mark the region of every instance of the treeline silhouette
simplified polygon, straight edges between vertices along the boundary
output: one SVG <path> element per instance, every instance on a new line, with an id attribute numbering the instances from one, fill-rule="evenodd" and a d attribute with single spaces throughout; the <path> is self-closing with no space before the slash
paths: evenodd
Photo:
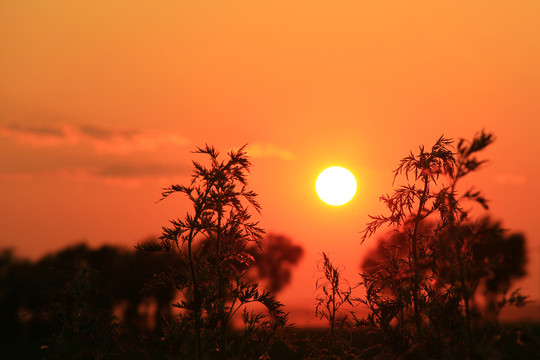
<path id="1" fill-rule="evenodd" d="M 163 271 L 172 264 L 173 256 L 148 254 L 110 246 L 106 246 L 93 250 L 83 243 L 46 256 L 35 263 L 14 257 L 11 251 L 3 251 L 0 278 L 0 302 L 2 310 L 1 333 L 2 349 L 9 358 L 41 358 L 52 353 L 56 357 L 60 357 L 63 349 L 56 348 L 63 346 L 76 349 L 77 353 L 90 355 L 102 352 L 100 345 L 107 347 L 102 340 L 113 341 L 115 336 L 120 333 L 145 334 L 160 330 L 164 315 L 170 314 L 170 305 L 174 298 L 174 290 L 171 286 L 158 289 L 151 294 L 143 292 L 154 271 Z M 153 314 L 144 313 L 141 308 L 152 302 L 158 311 Z M 122 324 L 123 329 L 115 329 L 114 324 Z M 69 331 L 66 339 L 60 339 Z"/>
<path id="2" fill-rule="evenodd" d="M 156 282 L 160 275 L 177 266 L 180 259 L 177 253 L 142 252 L 127 248 L 107 245 L 94 249 L 83 242 L 45 256 L 34 262 L 14 256 L 13 250 L 7 249 L 0 251 L 0 359 L 13 359 L 63 358 L 63 354 L 69 354 L 70 358 L 90 359 L 99 358 L 163 358 L 160 341 L 169 324 L 175 316 L 172 305 L 176 299 L 178 290 L 170 283 Z M 261 242 L 261 246 L 251 246 L 247 250 L 257 261 L 251 264 L 249 272 L 253 280 L 265 283 L 273 292 L 278 292 L 290 282 L 293 269 L 302 258 L 303 249 L 287 236 L 269 233 Z M 153 242 L 153 238 L 140 243 Z"/>

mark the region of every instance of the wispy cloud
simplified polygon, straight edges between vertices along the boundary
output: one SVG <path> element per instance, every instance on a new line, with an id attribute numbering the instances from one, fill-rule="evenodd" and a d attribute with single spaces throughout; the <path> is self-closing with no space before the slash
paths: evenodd
<path id="1" fill-rule="evenodd" d="M 293 153 L 278 146 L 274 144 L 265 142 L 255 142 L 248 145 L 247 150 L 249 155 L 255 158 L 277 158 L 285 160 L 292 160 L 296 157 Z"/>
<path id="2" fill-rule="evenodd" d="M 105 177 L 128 178 L 141 177 L 170 177 L 189 174 L 191 169 L 186 165 L 177 165 L 154 163 L 144 163 L 142 164 L 117 164 L 103 167 L 94 172 L 96 176 Z"/>
<path id="3" fill-rule="evenodd" d="M 136 164 L 124 163 L 118 163 L 100 166 L 87 166 L 43 169 L 37 170 L 30 169 L 15 171 L 4 171 L 0 170 L 1 176 L 14 178 L 22 180 L 51 179 L 71 182 L 92 183 L 103 183 L 107 185 L 113 185 L 135 187 L 140 185 L 145 182 L 153 182 L 168 183 L 176 181 L 178 178 L 188 175 L 190 170 L 188 165 L 174 164 L 150 163 L 140 163 Z"/>
<path id="4" fill-rule="evenodd" d="M 76 136 L 74 136 L 72 127 L 66 125 L 62 126 L 24 126 L 17 124 L 10 124 L 8 125 L 0 125 L 0 136 L 11 139 L 24 144 L 39 147 L 50 147 L 64 145 L 76 145 L 79 141 Z"/>
<path id="5" fill-rule="evenodd" d="M 526 183 L 527 182 L 527 178 L 526 176 L 521 174 L 505 173 L 500 173 L 496 175 L 495 180 L 499 183 L 507 185 L 521 185 Z"/>
<path id="6" fill-rule="evenodd" d="M 159 131 L 141 131 L 133 129 L 125 129 L 110 127 L 90 125 L 79 125 L 63 124 L 36 126 L 25 126 L 16 124 L 0 125 L 0 136 L 12 139 L 20 143 L 36 147 L 45 147 L 66 146 L 87 145 L 93 148 L 99 154 L 128 154 L 139 151 L 151 151 L 164 146 L 182 146 L 187 144 L 187 139 L 179 134 Z"/>

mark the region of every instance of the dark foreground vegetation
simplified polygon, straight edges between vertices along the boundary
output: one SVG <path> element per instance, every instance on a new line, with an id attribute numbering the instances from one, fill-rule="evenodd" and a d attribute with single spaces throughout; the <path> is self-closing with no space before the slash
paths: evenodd
<path id="1" fill-rule="evenodd" d="M 483 131 L 471 141 L 454 142 L 442 137 L 429 149 L 423 147 L 402 159 L 394 173 L 394 193 L 381 196 L 388 213 L 373 216 L 361 234 L 364 241 L 383 226 L 388 229 L 362 263 L 358 279 L 345 279 L 329 257 L 323 253 L 318 268 L 314 315 L 328 321 L 328 327 L 321 329 L 299 329 L 290 323 L 286 309 L 274 295 L 289 282 L 292 268 L 302 257 L 302 249 L 286 237 L 264 233 L 251 215 L 261 209 L 246 180 L 251 164 L 243 148 L 229 153 L 223 160 L 213 147 L 200 148 L 194 153 L 208 157 L 208 163 L 193 162 L 193 180 L 187 185 L 173 185 L 163 190 L 162 199 L 178 194 L 188 197 L 192 205 L 185 216 L 171 220 L 159 238 L 140 242 L 133 251 L 106 246 L 96 250 L 79 245 L 46 257 L 35 263 L 15 258 L 9 250 L 0 255 L 0 359 L 17 359 L 535 359 L 540 358 L 540 327 L 500 325 L 498 314 L 506 306 L 525 306 L 529 299 L 512 286 L 515 279 L 525 276 L 525 240 L 522 235 L 510 233 L 488 217 L 472 218 L 469 210 L 475 203 L 486 209 L 488 202 L 478 190 L 461 188 L 462 179 L 483 165 L 477 154 L 492 143 L 493 137 Z"/>

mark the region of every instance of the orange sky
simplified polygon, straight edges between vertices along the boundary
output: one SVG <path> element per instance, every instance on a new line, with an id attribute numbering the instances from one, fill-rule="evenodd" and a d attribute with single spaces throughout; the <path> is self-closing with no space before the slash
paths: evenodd
<path id="1" fill-rule="evenodd" d="M 371 242 L 359 246 L 359 234 L 369 215 L 381 211 L 377 196 L 391 190 L 392 170 L 406 153 L 421 144 L 431 145 L 440 135 L 469 138 L 482 127 L 495 133 L 498 141 L 484 154 L 491 162 L 473 179 L 491 200 L 491 214 L 512 230 L 526 233 L 529 251 L 529 279 L 523 283 L 524 291 L 540 299 L 540 225 L 538 221 L 540 154 L 536 146 L 540 125 L 540 2 L 534 1 L 173 1 L 106 1 L 78 2 L 70 0 L 30 1 L 2 0 L 0 10 L 0 246 L 16 247 L 19 255 L 35 257 L 85 238 L 92 244 L 114 243 L 131 246 L 148 235 L 157 235 L 170 218 L 184 214 L 187 204 L 178 198 L 155 204 L 162 187 L 187 180 L 193 147 L 209 143 L 223 150 L 249 143 L 254 162 L 251 186 L 259 194 L 263 209 L 262 225 L 269 231 L 286 234 L 305 247 L 306 254 L 282 300 L 290 304 L 313 302 L 314 274 L 319 253 L 324 250 L 347 269 L 349 280 L 354 283 L 359 259 Z M 356 174 L 360 189 L 352 203 L 338 208 L 325 205 L 315 196 L 314 183 L 318 172 L 331 165 L 346 166 Z"/>

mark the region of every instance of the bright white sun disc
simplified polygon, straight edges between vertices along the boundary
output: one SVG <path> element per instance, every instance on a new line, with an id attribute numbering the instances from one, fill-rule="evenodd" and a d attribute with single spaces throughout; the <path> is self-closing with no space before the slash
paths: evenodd
<path id="1" fill-rule="evenodd" d="M 321 172 L 316 181 L 316 191 L 321 200 L 330 205 L 337 206 L 342 205 L 350 201 L 354 196 L 356 192 L 357 186 L 356 180 L 353 174 L 348 170 L 342 167 L 336 166 L 328 168 Z"/>

